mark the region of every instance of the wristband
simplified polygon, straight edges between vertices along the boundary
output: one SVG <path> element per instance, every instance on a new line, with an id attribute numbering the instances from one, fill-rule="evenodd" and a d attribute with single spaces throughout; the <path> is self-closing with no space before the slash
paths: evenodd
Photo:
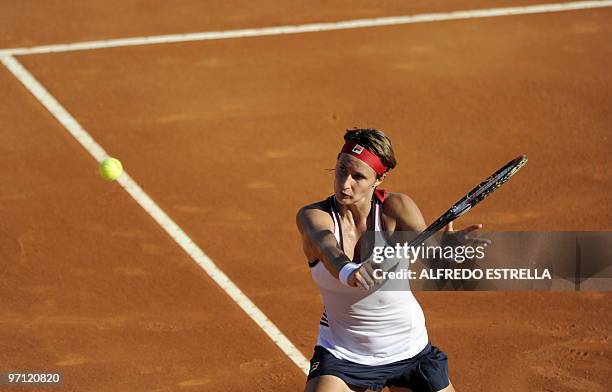
<path id="1" fill-rule="evenodd" d="M 339 272 L 339 278 L 340 282 L 347 286 L 351 287 L 348 283 L 348 279 L 351 274 L 356 270 L 359 269 L 360 265 L 352 262 L 348 262 L 350 263 L 345 264 Z"/>

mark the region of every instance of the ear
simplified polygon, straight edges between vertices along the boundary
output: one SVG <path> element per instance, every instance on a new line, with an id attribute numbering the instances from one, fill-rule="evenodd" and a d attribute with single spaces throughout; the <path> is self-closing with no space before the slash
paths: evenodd
<path id="1" fill-rule="evenodd" d="M 383 182 L 386 177 L 386 173 L 385 173 L 379 177 L 375 182 L 373 186 L 373 187 L 377 187 L 378 186 Z"/>

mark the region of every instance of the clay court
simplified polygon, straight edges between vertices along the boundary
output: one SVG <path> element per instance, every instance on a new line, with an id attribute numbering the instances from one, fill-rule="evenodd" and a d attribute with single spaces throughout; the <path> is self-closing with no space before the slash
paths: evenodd
<path id="1" fill-rule="evenodd" d="M 93 1 L 17 1 L 0 3 L 0 165 L 4 168 L 0 190 L 0 371 L 62 371 L 64 391 L 302 391 L 323 307 L 303 254 L 294 216 L 300 207 L 333 194 L 332 171 L 345 128 L 370 126 L 384 130 L 393 141 L 399 166 L 386 179 L 384 189 L 411 195 L 429 222 L 492 171 L 521 152 L 531 159 L 521 174 L 455 224 L 483 223 L 485 230 L 609 231 L 612 227 L 609 135 L 612 128 L 612 2 L 602 2 L 594 8 L 554 9 L 495 16 L 480 15 L 477 10 L 542 4 L 531 0 L 298 2 L 237 1 L 216 5 L 194 2 Z M 427 292 L 415 293 L 425 313 L 430 339 L 450 356 L 450 378 L 458 391 L 609 391 L 612 365 L 612 293 L 604 292 Z M 116 182 L 106 182 L 97 174 L 99 158 L 108 155 L 120 158 L 127 172 Z M 334 29 L 333 22 L 413 15 L 443 15 L 395 23 Z M 251 29 L 256 33 L 191 35 L 202 32 L 233 32 Z M 321 31 L 302 31 L 296 27 L 324 23 Z M 293 25 L 283 33 L 260 29 Z M 450 11 L 476 11 L 450 19 Z M 141 38 L 165 36 L 160 43 Z M 118 39 L 141 37 L 128 44 Z"/>

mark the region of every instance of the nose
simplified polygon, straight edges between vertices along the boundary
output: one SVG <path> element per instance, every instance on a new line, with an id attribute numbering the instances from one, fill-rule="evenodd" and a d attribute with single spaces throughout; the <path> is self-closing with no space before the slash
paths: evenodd
<path id="1" fill-rule="evenodd" d="M 342 190 L 347 190 L 351 189 L 352 178 L 349 173 L 340 177 L 340 183 Z"/>

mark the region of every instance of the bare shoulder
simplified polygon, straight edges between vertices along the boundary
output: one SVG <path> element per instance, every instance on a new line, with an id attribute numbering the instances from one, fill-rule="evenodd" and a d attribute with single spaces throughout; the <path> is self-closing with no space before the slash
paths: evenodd
<path id="1" fill-rule="evenodd" d="M 412 198 L 405 194 L 395 192 L 393 193 L 389 192 L 384 202 L 384 214 L 396 223 L 396 228 L 400 230 L 422 231 L 425 227 L 425 222 L 421 212 L 416 203 Z"/>
<path id="2" fill-rule="evenodd" d="M 327 199 L 306 205 L 299 209 L 296 216 L 296 223 L 301 232 L 305 228 L 321 227 L 322 226 L 326 227 L 333 222 L 327 211 L 328 207 L 327 204 Z"/>
<path id="3" fill-rule="evenodd" d="M 389 192 L 385 198 L 384 205 L 385 213 L 388 213 L 393 216 L 397 216 L 403 213 L 418 210 L 418 208 L 416 204 L 412 198 L 405 194 L 396 192 Z"/>

